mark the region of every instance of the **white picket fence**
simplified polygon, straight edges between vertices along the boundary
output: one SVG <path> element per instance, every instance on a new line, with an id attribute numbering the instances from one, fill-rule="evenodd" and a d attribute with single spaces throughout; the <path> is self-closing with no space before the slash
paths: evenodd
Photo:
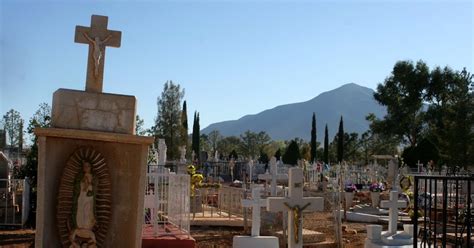
<path id="1" fill-rule="evenodd" d="M 24 179 L 0 179 L 0 226 L 23 226 L 27 220 L 30 208 L 29 204 L 30 188 L 28 182 Z"/>
<path id="2" fill-rule="evenodd" d="M 147 174 L 147 180 L 145 196 L 144 226 L 149 228 L 144 228 L 143 236 L 150 235 L 155 237 L 164 236 L 177 233 L 169 230 L 175 230 L 181 234 L 185 233 L 189 235 L 190 229 L 190 179 L 189 175 L 183 174 L 177 174 L 171 173 L 165 168 L 161 167 Z M 152 227 L 152 232 L 149 231 Z"/>

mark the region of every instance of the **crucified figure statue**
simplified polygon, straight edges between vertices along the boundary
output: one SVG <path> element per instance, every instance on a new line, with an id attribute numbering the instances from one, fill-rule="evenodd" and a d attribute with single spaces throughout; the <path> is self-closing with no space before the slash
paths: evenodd
<path id="1" fill-rule="evenodd" d="M 90 37 L 87 33 L 83 33 L 83 35 L 89 42 L 93 44 L 94 48 L 93 52 L 93 56 L 95 64 L 94 71 L 94 76 L 97 77 L 98 75 L 99 64 L 103 54 L 101 48 L 103 45 L 105 43 L 110 39 L 112 35 L 108 35 L 102 42 L 98 36 L 94 37 L 94 39 Z"/>
<path id="2" fill-rule="evenodd" d="M 300 205 L 291 206 L 287 203 L 285 202 L 284 204 L 288 209 L 292 211 L 293 217 L 293 227 L 295 242 L 298 243 L 299 243 L 299 236 L 300 220 L 302 212 L 305 209 L 311 204 L 309 203 L 308 203 L 302 207 L 298 206 Z"/>

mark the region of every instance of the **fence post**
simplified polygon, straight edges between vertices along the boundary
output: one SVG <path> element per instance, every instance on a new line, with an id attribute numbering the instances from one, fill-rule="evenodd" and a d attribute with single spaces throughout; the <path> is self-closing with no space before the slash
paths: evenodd
<path id="1" fill-rule="evenodd" d="M 413 242 L 414 248 L 417 248 L 418 242 L 415 241 L 417 241 L 418 233 L 418 180 L 419 180 L 418 176 L 414 176 L 414 213 L 413 217 L 414 227 L 414 232 L 413 236 L 414 244 Z"/>

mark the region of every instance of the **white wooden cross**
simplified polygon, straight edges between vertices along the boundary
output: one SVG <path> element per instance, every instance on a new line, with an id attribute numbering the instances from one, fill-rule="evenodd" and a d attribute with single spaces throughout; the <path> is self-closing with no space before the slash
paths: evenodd
<path id="1" fill-rule="evenodd" d="M 252 190 L 252 200 L 250 200 L 246 199 L 242 200 L 242 206 L 245 207 L 251 207 L 252 209 L 252 223 L 251 236 L 260 236 L 260 228 L 261 224 L 260 213 L 261 207 L 266 207 L 266 200 L 260 198 L 261 190 L 262 192 L 262 187 L 253 187 Z"/>
<path id="2" fill-rule="evenodd" d="M 397 229 L 398 213 L 398 209 L 400 208 L 404 208 L 407 206 L 407 202 L 402 200 L 398 200 L 398 191 L 391 191 L 390 194 L 390 200 L 385 200 L 380 203 L 382 208 L 389 208 L 389 215 L 388 234 L 392 235 L 397 233 Z"/>
<path id="3" fill-rule="evenodd" d="M 303 197 L 303 169 L 294 167 L 289 170 L 289 192 L 288 197 L 271 197 L 267 198 L 267 210 L 271 212 L 277 212 L 288 211 L 288 248 L 299 248 L 303 247 L 302 228 L 303 221 L 302 214 L 303 211 L 309 212 L 314 211 L 322 211 L 324 207 L 324 198 L 320 197 Z"/>
<path id="4" fill-rule="evenodd" d="M 78 43 L 89 44 L 88 61 L 86 83 L 86 91 L 89 92 L 101 93 L 103 85 L 103 77 L 105 57 L 105 50 L 106 46 L 116 47 L 120 47 L 121 43 L 121 31 L 107 30 L 108 20 L 107 16 L 92 15 L 91 20 L 91 27 L 76 26 L 75 35 L 75 42 Z"/>

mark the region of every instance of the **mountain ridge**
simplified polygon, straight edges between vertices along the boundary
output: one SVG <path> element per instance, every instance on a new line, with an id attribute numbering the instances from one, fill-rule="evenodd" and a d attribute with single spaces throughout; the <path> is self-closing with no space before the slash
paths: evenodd
<path id="1" fill-rule="evenodd" d="M 330 140 L 334 137 L 339 124 L 340 115 L 343 115 L 345 132 L 357 132 L 360 134 L 368 130 L 369 124 L 364 118 L 370 113 L 374 113 L 377 117 L 382 118 L 386 113 L 386 109 L 377 103 L 373 97 L 374 90 L 354 83 L 347 83 L 335 89 L 321 93 L 315 97 L 306 101 L 275 106 L 274 108 L 264 110 L 258 113 L 254 114 L 245 115 L 236 120 L 230 120 L 214 123 L 209 125 L 200 132 L 207 134 L 213 130 L 218 130 L 223 136 L 237 136 L 248 130 L 255 132 L 265 131 L 273 140 L 289 140 L 297 137 L 306 140 L 310 140 L 311 123 L 312 113 L 316 112 L 318 141 L 322 141 L 324 133 L 324 129 L 326 122 L 328 125 Z"/>

